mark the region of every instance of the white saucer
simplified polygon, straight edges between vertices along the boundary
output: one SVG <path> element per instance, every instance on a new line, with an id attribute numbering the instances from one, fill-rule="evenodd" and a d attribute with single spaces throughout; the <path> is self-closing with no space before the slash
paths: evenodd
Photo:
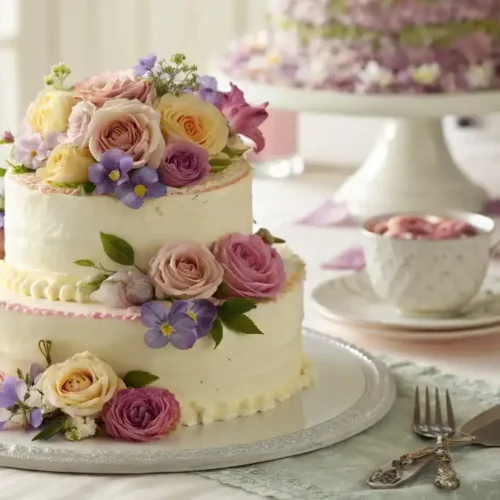
<path id="1" fill-rule="evenodd" d="M 460 316 L 448 318 L 420 317 L 405 317 L 395 308 L 377 297 L 365 271 L 356 273 L 323 282 L 313 290 L 312 296 L 315 303 L 321 313 L 330 319 L 355 325 L 374 331 L 381 331 L 385 334 L 393 336 L 399 334 L 422 336 L 427 331 L 433 336 L 437 333 L 446 333 L 448 339 L 453 335 L 468 336 L 475 330 L 480 331 L 482 335 L 495 332 L 489 330 L 500 331 L 500 278 L 488 275 L 481 290 Z"/>
<path id="2" fill-rule="evenodd" d="M 0 433 L 0 467 L 60 472 L 108 474 L 137 474 L 202 470 L 236 466 L 277 459 L 308 452 L 340 442 L 369 428 L 385 416 L 394 403 L 396 392 L 395 382 L 389 370 L 384 364 L 358 348 L 324 334 L 304 328 L 304 350 L 311 360 L 316 376 L 315 385 L 267 412 L 208 425 L 181 427 L 166 439 L 149 443 L 135 443 L 121 442 L 102 437 L 78 442 L 70 442 L 58 437 L 46 442 L 32 442 L 33 433 L 18 431 L 4 431 Z"/>

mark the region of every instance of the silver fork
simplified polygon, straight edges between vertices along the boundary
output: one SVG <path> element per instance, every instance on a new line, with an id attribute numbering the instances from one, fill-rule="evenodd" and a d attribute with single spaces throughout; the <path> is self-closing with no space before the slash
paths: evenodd
<path id="1" fill-rule="evenodd" d="M 446 438 L 454 435 L 456 431 L 456 425 L 450 395 L 447 389 L 445 394 L 446 404 L 446 420 L 443 421 L 439 391 L 436 387 L 435 391 L 434 404 L 434 418 L 432 418 L 429 388 L 425 387 L 425 411 L 423 421 L 420 400 L 419 389 L 417 385 L 415 392 L 415 399 L 413 425 L 412 426 L 415 433 L 427 439 L 437 439 L 439 447 L 434 454 L 437 464 L 437 473 L 433 484 L 438 488 L 446 490 L 456 490 L 460 485 L 460 479 L 453 467 L 448 442 Z"/>

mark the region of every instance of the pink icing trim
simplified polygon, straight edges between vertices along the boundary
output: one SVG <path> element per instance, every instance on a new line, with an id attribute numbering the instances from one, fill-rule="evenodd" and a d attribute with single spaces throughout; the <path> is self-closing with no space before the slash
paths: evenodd
<path id="1" fill-rule="evenodd" d="M 99 312 L 83 313 L 68 311 L 61 311 L 49 309 L 45 309 L 33 307 L 17 303 L 8 303 L 4 301 L 0 301 L 0 308 L 3 308 L 7 311 L 53 317 L 74 317 L 94 319 L 117 319 L 127 321 L 140 321 L 141 315 L 136 313 L 132 314 L 103 313 Z"/>

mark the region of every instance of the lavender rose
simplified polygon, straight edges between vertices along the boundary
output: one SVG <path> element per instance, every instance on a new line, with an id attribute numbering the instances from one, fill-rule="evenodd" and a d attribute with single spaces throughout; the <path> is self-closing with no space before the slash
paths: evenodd
<path id="1" fill-rule="evenodd" d="M 106 151 L 115 148 L 120 149 L 133 158 L 134 162 L 132 168 L 138 168 L 146 165 L 155 168 L 159 167 L 165 147 L 165 143 L 160 128 L 160 118 L 158 113 L 150 107 L 136 100 L 116 99 L 106 103 L 103 107 L 96 111 L 88 127 L 87 136 L 90 150 L 95 159 L 100 160 L 101 155 Z"/>
<path id="2" fill-rule="evenodd" d="M 258 235 L 245 235 L 237 233 L 233 233 L 221 239 L 213 245 L 212 251 L 216 259 L 222 266 L 224 270 L 224 285 L 228 295 L 232 297 L 243 297 L 257 299 L 275 298 L 285 287 L 286 278 L 283 260 L 277 251 L 269 245 Z"/>
<path id="3" fill-rule="evenodd" d="M 83 101 L 78 103 L 73 107 L 68 120 L 68 128 L 66 140 L 65 142 L 77 147 L 87 147 L 88 143 L 87 130 L 97 108 L 95 105 L 88 101 Z"/>
<path id="4" fill-rule="evenodd" d="M 191 143 L 171 143 L 165 150 L 163 157 L 163 163 L 158 170 L 160 181 L 168 186 L 180 188 L 198 183 L 208 176 L 211 167 L 209 163 L 209 153 L 204 149 Z"/>
<path id="5" fill-rule="evenodd" d="M 180 405 L 172 393 L 165 389 L 147 387 L 143 388 L 120 390 L 110 402 L 105 405 L 102 416 L 107 434 L 117 439 L 140 442 L 146 442 L 159 439 L 175 429 L 180 417 Z"/>
<path id="6" fill-rule="evenodd" d="M 206 246 L 195 242 L 183 242 L 179 243 L 169 244 L 162 247 L 155 258 L 151 259 L 149 274 L 155 286 L 158 298 L 172 297 L 178 299 L 208 299 L 214 294 L 223 279 L 223 269 Z"/>
<path id="7" fill-rule="evenodd" d="M 145 104 L 151 106 L 156 98 L 155 89 L 148 84 L 145 80 L 137 78 L 127 72 L 106 72 L 86 79 L 79 83 L 75 87 L 75 99 L 89 101 L 99 108 L 109 101 L 115 99 L 125 99 L 132 100 L 136 99 Z"/>

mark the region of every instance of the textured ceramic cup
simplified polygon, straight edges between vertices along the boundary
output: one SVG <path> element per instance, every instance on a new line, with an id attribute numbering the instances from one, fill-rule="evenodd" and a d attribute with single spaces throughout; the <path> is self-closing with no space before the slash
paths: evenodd
<path id="1" fill-rule="evenodd" d="M 474 236 L 441 240 L 419 239 L 400 239 L 379 235 L 369 230 L 378 222 L 387 220 L 396 215 L 405 215 L 430 218 L 431 214 L 412 213 L 380 215 L 365 222 L 362 231 L 367 273 L 376 294 L 385 301 L 392 304 L 406 315 L 454 316 L 469 303 L 479 290 L 486 274 L 489 263 L 489 256 L 495 224 L 493 220 L 482 215 L 471 213 L 450 211 L 431 215 L 435 216 L 464 221 L 476 228 L 479 233 Z"/>

